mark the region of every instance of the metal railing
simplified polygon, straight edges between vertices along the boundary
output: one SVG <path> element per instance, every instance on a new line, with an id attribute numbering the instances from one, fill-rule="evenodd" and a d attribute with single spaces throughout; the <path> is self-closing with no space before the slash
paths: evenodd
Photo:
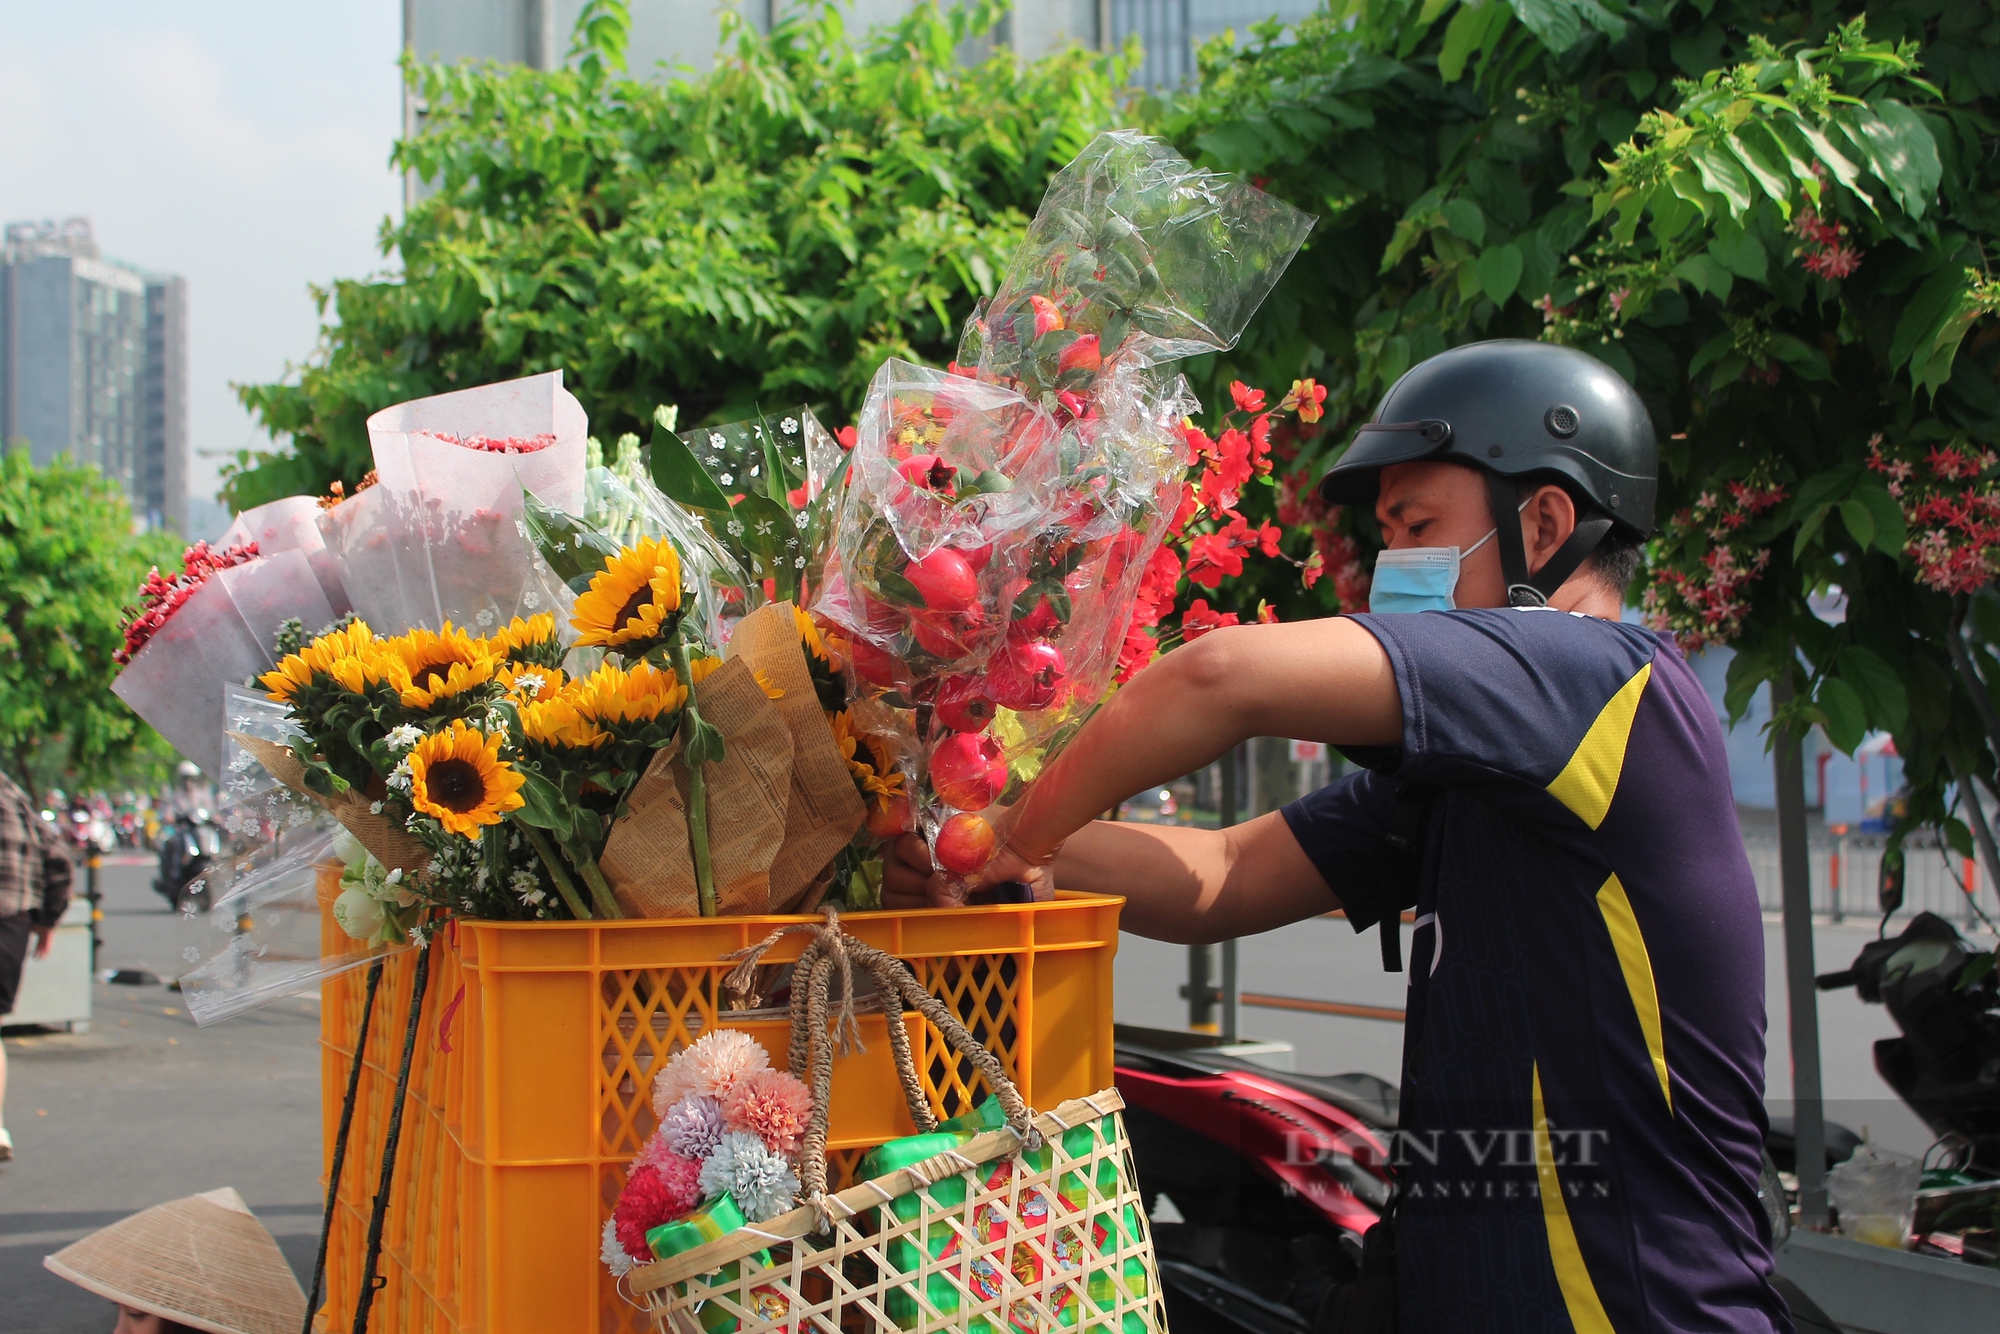
<path id="1" fill-rule="evenodd" d="M 2000 898 L 1980 864 L 1932 841 L 1921 845 L 1914 838 L 1906 843 L 1904 903 L 1899 918 L 1928 910 L 1961 927 L 1983 929 L 1978 910 L 2000 921 Z M 1871 919 L 1880 917 L 1877 895 L 1884 841 L 1881 837 L 1851 836 L 1814 840 L 1807 851 L 1811 872 L 1811 902 L 1814 913 L 1840 922 L 1851 918 Z M 1762 908 L 1771 914 L 1782 911 L 1778 840 L 1773 836 L 1748 835 L 1744 839 Z"/>

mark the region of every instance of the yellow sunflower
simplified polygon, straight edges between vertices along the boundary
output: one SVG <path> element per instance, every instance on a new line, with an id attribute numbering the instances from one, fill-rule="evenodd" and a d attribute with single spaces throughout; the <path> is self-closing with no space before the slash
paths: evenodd
<path id="1" fill-rule="evenodd" d="M 496 656 L 511 659 L 518 659 L 546 646 L 555 638 L 556 630 L 555 619 L 552 613 L 543 613 L 525 619 L 517 616 L 490 636 L 487 641 Z"/>
<path id="2" fill-rule="evenodd" d="M 661 670 L 640 662 L 628 670 L 606 662 L 590 675 L 573 683 L 563 694 L 583 718 L 600 725 L 647 722 L 682 708 L 688 695 L 672 671 Z"/>
<path id="3" fill-rule="evenodd" d="M 851 777 L 860 791 L 884 801 L 903 792 L 904 775 L 894 769 L 894 757 L 885 738 L 855 730 L 849 712 L 842 711 L 827 715 L 836 744 L 848 766 Z"/>
<path id="4" fill-rule="evenodd" d="M 636 642 L 663 640 L 674 631 L 681 607 L 681 573 L 678 555 L 670 543 L 646 538 L 606 559 L 603 570 L 593 577 L 588 589 L 576 599 L 572 621 L 583 645 L 616 648 Z"/>
<path id="5" fill-rule="evenodd" d="M 611 740 L 610 735 L 599 728 L 593 720 L 582 715 L 566 692 L 536 702 L 524 703 L 519 708 L 521 733 L 526 739 L 550 747 L 573 749 L 595 749 Z"/>
<path id="6" fill-rule="evenodd" d="M 809 656 L 824 661 L 830 661 L 828 650 L 820 635 L 818 628 L 810 615 L 795 605 L 793 611 L 796 626 L 802 647 Z"/>
<path id="7" fill-rule="evenodd" d="M 493 676 L 505 689 L 509 698 L 518 704 L 552 699 L 564 688 L 567 678 L 560 668 L 508 661 L 498 664 Z"/>
<path id="8" fill-rule="evenodd" d="M 697 686 L 725 665 L 725 660 L 718 657 L 694 657 L 688 663 L 691 683 Z M 753 677 L 768 698 L 774 701 L 785 697 L 785 690 L 774 683 L 764 670 L 753 671 Z"/>
<path id="9" fill-rule="evenodd" d="M 494 652 L 488 645 L 446 622 L 441 633 L 418 627 L 383 643 L 400 658 L 407 679 L 400 684 L 401 701 L 405 707 L 428 710 L 439 702 L 486 684 L 493 679 L 496 664 Z"/>
<path id="10" fill-rule="evenodd" d="M 408 756 L 411 803 L 418 812 L 436 818 L 447 830 L 465 837 L 476 836 L 481 826 L 498 824 L 504 812 L 521 808 L 525 803 L 518 790 L 526 780 L 498 755 L 502 739 L 466 726 L 462 720 L 453 720 L 450 730 L 432 734 L 419 741 Z"/>
<path id="11" fill-rule="evenodd" d="M 379 668 L 383 651 L 367 623 L 357 620 L 345 629 L 322 635 L 298 653 L 287 655 L 272 672 L 267 673 L 260 679 L 272 700 L 287 701 L 300 689 L 310 684 L 316 673 L 332 676 L 345 687 L 358 694 L 363 686 L 350 683 L 357 681 L 367 684 L 384 677 L 373 668 Z M 336 664 L 352 663 L 351 667 L 336 672 Z"/>

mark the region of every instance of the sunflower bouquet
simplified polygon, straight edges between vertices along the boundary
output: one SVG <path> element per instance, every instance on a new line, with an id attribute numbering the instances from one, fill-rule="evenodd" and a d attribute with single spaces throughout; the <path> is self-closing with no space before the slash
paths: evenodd
<path id="1" fill-rule="evenodd" d="M 833 532 L 833 556 L 814 605 L 851 669 L 857 706 L 899 735 L 914 783 L 914 815 L 946 871 L 969 877 L 988 861 L 996 839 L 983 814 L 1067 741 L 1110 686 L 1144 573 L 1181 507 L 1182 480 L 1192 457 L 1184 422 L 1197 405 L 1181 382 L 1154 369 L 1166 360 L 1229 347 L 1304 239 L 1312 219 L 1243 182 L 1195 169 L 1165 144 L 1127 131 L 1101 135 L 1056 177 L 999 291 L 968 323 L 956 363 L 944 373 L 892 360 L 872 380 Z"/>

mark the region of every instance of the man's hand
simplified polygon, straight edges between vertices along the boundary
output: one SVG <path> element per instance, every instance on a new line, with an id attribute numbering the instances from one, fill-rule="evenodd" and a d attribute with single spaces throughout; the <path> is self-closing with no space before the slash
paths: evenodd
<path id="1" fill-rule="evenodd" d="M 1052 900 L 1055 888 L 1052 867 L 1061 846 L 1035 856 L 1024 852 L 1010 838 L 1020 806 L 993 809 L 988 815 L 1002 844 L 989 864 L 969 880 L 960 883 L 936 870 L 924 839 L 917 834 L 902 835 L 884 855 L 883 906 L 898 909 L 961 907 L 970 896 L 998 884 L 1015 882 L 1027 885 L 1036 900 Z"/>
<path id="2" fill-rule="evenodd" d="M 52 952 L 56 927 L 52 926 L 34 926 L 30 928 L 30 934 L 33 939 L 33 957 L 39 960 L 47 959 Z"/>

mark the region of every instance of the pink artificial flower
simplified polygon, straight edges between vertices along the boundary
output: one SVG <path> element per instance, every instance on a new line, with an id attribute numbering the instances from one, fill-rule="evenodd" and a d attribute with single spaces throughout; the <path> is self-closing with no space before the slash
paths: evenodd
<path id="1" fill-rule="evenodd" d="M 790 1154 L 796 1151 L 812 1114 L 812 1094 L 802 1082 L 787 1072 L 775 1070 L 755 1071 L 738 1080 L 722 1104 L 728 1129 L 756 1134 L 773 1153 Z"/>

